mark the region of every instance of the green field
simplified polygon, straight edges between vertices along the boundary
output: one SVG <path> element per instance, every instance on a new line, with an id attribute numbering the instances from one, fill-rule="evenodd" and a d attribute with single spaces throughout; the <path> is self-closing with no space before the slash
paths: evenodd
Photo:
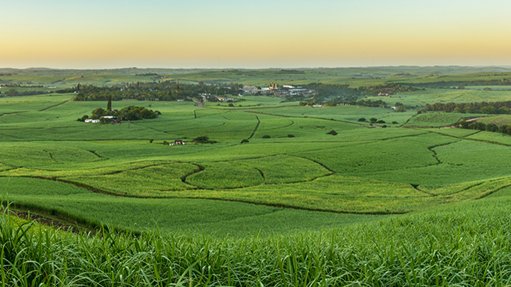
<path id="1" fill-rule="evenodd" d="M 508 101 L 511 94 L 504 89 L 467 88 L 463 90 L 433 88 L 382 98 L 389 103 L 401 102 L 408 106 L 407 112 L 396 112 L 389 108 L 346 105 L 316 108 L 303 106 L 274 97 L 247 96 L 233 107 L 211 103 L 200 109 L 190 101 L 170 102 L 122 100 L 113 103 L 116 110 L 135 104 L 160 111 L 162 115 L 157 119 L 109 124 L 87 124 L 76 120 L 107 102 L 73 102 L 74 94 L 52 91 L 82 83 L 111 86 L 116 83 L 152 80 L 141 71 L 127 69 L 107 71 L 27 71 L 1 78 L 1 82 L 36 82 L 49 90 L 50 94 L 0 98 L 0 197 L 13 211 L 34 213 L 41 223 L 50 222 L 77 227 L 85 233 L 71 234 L 36 224 L 12 249 L 19 253 L 1 253 L 7 271 L 0 274 L 3 285 L 11 285 L 33 269 L 35 274 L 56 273 L 56 277 L 38 275 L 32 280 L 50 285 L 89 285 L 84 278 L 88 276 L 99 285 L 126 286 L 134 285 L 267 286 L 376 286 L 431 285 L 483 286 L 510 284 L 509 222 L 511 137 L 503 134 L 453 128 L 453 124 L 463 117 L 479 116 L 481 121 L 505 124 L 510 120 L 507 115 L 492 116 L 434 112 L 418 113 L 415 108 L 428 103 L 453 102 Z M 277 70 L 150 70 L 170 79 L 261 84 L 273 78 L 283 83 L 342 82 L 355 86 L 368 86 L 391 82 L 427 83 L 437 80 L 467 81 L 486 77 L 485 69 L 411 68 L 321 69 L 290 73 Z M 0 225 L 0 242 L 4 244 L 16 236 L 20 220 L 5 214 Z M 16 274 L 17 261 L 32 257 L 37 261 L 47 257 L 53 268 L 28 264 Z M 41 240 L 54 247 L 45 255 L 38 249 L 32 254 L 22 252 L 24 247 Z M 216 143 L 198 144 L 191 140 L 205 135 Z M 359 118 L 384 120 L 386 125 L 363 122 Z M 181 138 L 187 143 L 181 146 L 163 145 Z M 98 266 L 88 275 L 77 271 L 85 263 L 89 271 Z M 111 265 L 97 263 L 103 255 Z M 444 73 L 433 77 L 432 72 Z"/>

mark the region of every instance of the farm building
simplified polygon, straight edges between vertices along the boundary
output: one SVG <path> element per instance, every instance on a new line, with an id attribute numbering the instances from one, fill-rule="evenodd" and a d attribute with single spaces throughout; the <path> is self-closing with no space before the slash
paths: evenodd
<path id="1" fill-rule="evenodd" d="M 181 145 L 185 145 L 185 141 L 180 139 L 176 139 L 174 142 L 169 144 L 170 146 Z"/>
<path id="2" fill-rule="evenodd" d="M 100 120 L 98 119 L 85 119 L 84 122 L 87 123 L 92 123 L 97 124 L 95 123 L 100 123 Z"/>

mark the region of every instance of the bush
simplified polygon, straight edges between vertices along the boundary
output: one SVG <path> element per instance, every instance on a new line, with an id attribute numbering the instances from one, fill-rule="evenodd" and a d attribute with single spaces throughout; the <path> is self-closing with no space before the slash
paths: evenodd
<path id="1" fill-rule="evenodd" d="M 397 121 L 393 121 L 392 124 L 396 125 L 399 124 Z"/>
<path id="2" fill-rule="evenodd" d="M 365 118 L 359 118 L 358 121 L 361 122 L 367 122 L 367 119 Z"/>
<path id="3" fill-rule="evenodd" d="M 269 135 L 263 135 L 262 138 L 264 139 L 268 139 L 272 137 Z"/>
<path id="4" fill-rule="evenodd" d="M 375 117 L 371 118 L 370 119 L 371 124 L 372 123 L 376 123 L 378 121 L 377 118 L 373 118 Z"/>
<path id="5" fill-rule="evenodd" d="M 380 124 L 384 124 L 387 123 L 383 120 L 378 120 L 377 123 Z"/>
<path id="6" fill-rule="evenodd" d="M 208 136 L 201 136 L 197 137 L 192 140 L 194 143 L 201 144 L 211 144 L 216 143 L 216 141 L 210 140 Z"/>
<path id="7" fill-rule="evenodd" d="M 249 143 L 249 140 L 248 139 L 244 139 L 242 140 L 241 140 L 240 144 L 244 144 Z"/>
<path id="8" fill-rule="evenodd" d="M 288 134 L 288 136 L 287 134 L 288 138 L 293 138 L 296 136 L 292 134 Z"/>
<path id="9" fill-rule="evenodd" d="M 335 130 L 332 130 L 327 133 L 327 134 L 331 135 L 335 135 L 334 136 L 338 134 Z"/>
<path id="10" fill-rule="evenodd" d="M 102 108 L 98 108 L 93 111 L 90 118 L 95 119 L 100 119 L 106 116 L 112 116 L 118 118 L 119 120 L 123 120 L 132 121 L 146 119 L 153 119 L 158 118 L 161 114 L 161 112 L 148 109 L 144 107 L 134 106 L 130 106 L 124 108 L 120 110 L 106 110 Z M 87 115 L 82 116 L 83 121 L 90 117 Z M 109 122 L 108 120 L 104 122 Z"/>

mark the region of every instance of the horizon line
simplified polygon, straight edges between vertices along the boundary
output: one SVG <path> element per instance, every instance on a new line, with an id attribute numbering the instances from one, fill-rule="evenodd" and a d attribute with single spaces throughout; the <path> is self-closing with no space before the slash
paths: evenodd
<path id="1" fill-rule="evenodd" d="M 308 67 L 302 66 L 295 67 L 287 66 L 249 67 L 192 67 L 167 67 L 135 66 L 107 67 L 88 68 L 84 67 L 78 67 L 74 68 L 70 67 L 57 67 L 43 66 L 39 67 L 35 66 L 21 67 L 0 67 L 0 70 L 75 70 L 81 70 L 85 71 L 90 70 L 125 70 L 132 69 L 149 70 L 153 69 L 168 70 L 264 70 L 287 69 L 309 70 L 318 69 L 348 69 L 352 68 L 356 69 L 373 68 L 440 68 L 444 67 L 473 68 L 511 68 L 511 65 L 461 65 L 457 64 L 447 65 L 401 65 L 357 65 L 335 66 L 312 66 Z"/>

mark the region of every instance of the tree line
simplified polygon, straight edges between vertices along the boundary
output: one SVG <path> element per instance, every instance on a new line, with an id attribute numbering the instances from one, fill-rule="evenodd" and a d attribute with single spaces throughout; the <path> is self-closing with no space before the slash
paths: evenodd
<path id="1" fill-rule="evenodd" d="M 361 87 L 353 88 L 348 85 L 336 84 L 311 83 L 303 87 L 315 91 L 315 95 L 311 96 L 302 95 L 296 96 L 288 96 L 286 99 L 290 101 L 301 101 L 302 105 L 324 104 L 329 106 L 333 106 L 341 104 L 359 105 L 373 107 L 389 107 L 383 100 L 363 100 L 362 98 L 369 96 L 375 96 L 382 95 L 389 96 L 397 93 L 409 91 L 416 91 L 417 88 L 395 84 L 388 84 L 376 86 Z"/>
<path id="2" fill-rule="evenodd" d="M 185 84 L 174 81 L 157 82 L 145 83 L 139 82 L 127 84 L 119 86 L 105 87 L 99 87 L 92 85 L 78 85 L 75 89 L 76 95 L 75 100 L 80 101 L 98 101 L 107 100 L 111 98 L 116 101 L 120 100 L 129 99 L 155 101 L 191 100 L 203 94 L 212 94 L 220 96 L 238 94 L 242 86 L 238 84 L 207 84 L 203 83 L 195 84 Z"/>
<path id="3" fill-rule="evenodd" d="M 4 92 L 0 91 L 0 96 L 10 97 L 23 96 L 40 95 L 44 94 L 48 94 L 50 93 L 49 91 L 35 90 L 26 91 L 20 90 L 10 89 Z"/>
<path id="4" fill-rule="evenodd" d="M 511 101 L 504 101 L 502 102 L 483 102 L 461 103 L 441 103 L 427 104 L 421 111 L 438 111 L 445 112 L 468 113 L 496 114 L 511 114 Z"/>
<path id="5" fill-rule="evenodd" d="M 466 129 L 472 129 L 476 130 L 493 132 L 497 132 L 509 135 L 511 135 L 511 125 L 498 125 L 494 123 L 485 123 L 474 120 L 469 120 L 465 119 L 458 123 L 458 127 Z"/>
<path id="6" fill-rule="evenodd" d="M 467 86 L 506 86 L 511 85 L 511 76 L 510 78 L 506 78 L 487 80 L 473 80 L 465 81 L 467 80 L 449 81 L 440 81 L 425 83 L 402 83 L 400 84 L 414 87 L 429 88 L 452 88 L 463 89 Z"/>

